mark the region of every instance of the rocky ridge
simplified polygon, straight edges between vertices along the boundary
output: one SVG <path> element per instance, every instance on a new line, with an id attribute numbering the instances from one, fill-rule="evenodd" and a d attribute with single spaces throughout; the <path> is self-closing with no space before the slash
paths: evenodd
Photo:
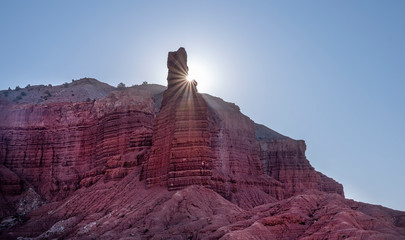
<path id="1" fill-rule="evenodd" d="M 236 105 L 197 91 L 197 83 L 184 80 L 188 72 L 186 51 L 181 48 L 168 56 L 168 87 L 147 84 L 119 90 L 92 79 L 75 82 L 84 89 L 102 89 L 100 95 L 92 95 L 91 101 L 69 94 L 60 99 L 30 103 L 1 100 L 0 111 L 0 224 L 1 238 L 34 237 L 38 239 L 58 238 L 77 239 L 127 239 L 315 239 L 341 239 L 351 237 L 357 239 L 404 239 L 405 213 L 345 199 L 342 185 L 315 170 L 305 156 L 305 141 L 291 139 L 251 120 L 242 114 Z M 27 94 L 26 99 L 38 97 Z"/>

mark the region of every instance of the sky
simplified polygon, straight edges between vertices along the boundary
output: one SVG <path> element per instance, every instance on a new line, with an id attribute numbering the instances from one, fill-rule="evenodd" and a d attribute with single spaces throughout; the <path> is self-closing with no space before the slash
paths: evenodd
<path id="1" fill-rule="evenodd" d="M 343 184 L 346 197 L 405 211 L 405 93 L 405 0 L 376 1 L 368 0 L 347 1 L 180 1 L 105 1 L 101 0 L 75 1 L 21 1 L 1 0 L 0 5 L 0 89 L 11 87 L 44 84 L 57 85 L 84 77 L 92 77 L 114 86 L 121 82 L 129 86 L 145 82 L 166 85 L 167 70 L 166 66 L 167 52 L 186 47 L 190 72 L 198 82 L 198 90 L 239 105 L 242 112 L 253 120 L 292 138 L 305 140 L 307 145 L 307 158 L 316 169 Z"/>

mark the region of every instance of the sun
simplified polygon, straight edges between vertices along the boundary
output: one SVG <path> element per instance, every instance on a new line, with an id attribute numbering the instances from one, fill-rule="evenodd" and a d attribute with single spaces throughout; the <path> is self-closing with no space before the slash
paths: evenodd
<path id="1" fill-rule="evenodd" d="M 194 80 L 198 82 L 199 90 L 205 92 L 209 91 L 210 84 L 213 80 L 212 71 L 214 70 L 208 66 L 210 65 L 200 59 L 199 60 L 190 58 L 188 64 L 189 70 L 188 74 L 186 78 L 188 82 L 192 82 Z"/>
<path id="2" fill-rule="evenodd" d="M 201 69 L 201 68 L 200 64 L 195 64 L 193 65 L 189 65 L 189 70 L 188 74 L 186 78 L 188 82 L 192 82 L 194 80 L 198 81 L 200 80 L 204 80 L 200 78 L 204 78 L 204 74 L 203 71 L 205 70 Z"/>
<path id="3" fill-rule="evenodd" d="M 191 76 L 190 75 L 189 73 L 186 78 L 186 79 L 188 82 L 192 82 L 192 80 L 196 80 Z"/>

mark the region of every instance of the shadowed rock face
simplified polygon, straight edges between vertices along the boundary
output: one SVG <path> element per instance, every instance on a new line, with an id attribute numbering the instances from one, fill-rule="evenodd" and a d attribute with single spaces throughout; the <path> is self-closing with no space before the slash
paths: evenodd
<path id="1" fill-rule="evenodd" d="M 237 106 L 223 102 L 222 100 L 198 93 L 195 85 L 185 80 L 188 73 L 187 55 L 183 47 L 179 51 L 168 53 L 168 88 L 164 93 L 160 112 L 156 118 L 154 130 L 152 153 L 147 165 L 146 180 L 148 186 L 161 185 L 173 190 L 196 184 L 210 187 L 228 199 L 245 207 L 250 207 L 294 195 L 308 189 L 314 189 L 343 194 L 343 188 L 334 181 L 328 188 L 323 188 L 323 180 L 305 158 L 305 143 L 285 137 L 267 128 L 256 126 L 252 120 L 241 114 Z"/>
<path id="2" fill-rule="evenodd" d="M 305 141 L 291 139 L 253 121 L 241 113 L 237 105 L 206 94 L 198 94 L 196 82 L 185 81 L 188 71 L 186 50 L 181 48 L 168 54 L 168 87 L 146 84 L 116 91 L 94 79 L 78 80 L 70 85 L 85 89 L 94 96 L 93 101 L 84 101 L 83 90 L 80 96 L 70 94 L 70 86 L 54 86 L 52 96 L 62 92 L 69 98 L 61 101 L 55 98 L 30 105 L 23 101 L 19 105 L 0 99 L 0 239 L 14 239 L 24 237 L 79 239 L 168 239 L 341 239 L 345 238 L 364 239 L 405 239 L 405 213 L 385 208 L 344 199 L 343 187 L 332 179 L 316 171 L 305 157 Z M 37 99 L 43 88 L 32 87 L 26 99 Z M 102 89 L 102 95 L 96 95 L 97 87 Z"/>
<path id="3" fill-rule="evenodd" d="M 141 86 L 115 92 L 104 98 L 88 102 L 51 102 L 47 104 L 5 104 L 0 106 L 2 114 L 0 118 L 0 159 L 3 165 L 4 176 L 14 176 L 2 181 L 2 189 L 5 194 L 19 193 L 23 191 L 23 180 L 30 183 L 42 197 L 48 200 L 64 198 L 81 187 L 87 187 L 101 179 L 105 181 L 122 179 L 135 165 L 147 163 L 140 177 L 145 178 L 148 186 L 159 185 L 165 186 L 172 190 L 195 184 L 199 184 L 213 189 L 228 199 L 244 207 L 249 207 L 294 195 L 308 189 L 314 189 L 343 194 L 342 186 L 313 170 L 305 156 L 305 144 L 285 137 L 265 127 L 260 127 L 241 113 L 236 105 L 227 103 L 218 98 L 199 94 L 195 83 L 186 81 L 188 72 L 187 55 L 183 47 L 168 54 L 168 87 L 161 98 L 163 88 Z M 105 85 L 93 80 L 84 79 L 71 83 L 86 89 L 93 89 L 99 87 L 106 89 Z M 54 90 L 69 91 L 69 88 L 55 86 Z M 155 118 L 156 106 L 161 106 L 158 114 Z M 29 92 L 37 93 L 35 88 Z"/>
<path id="4" fill-rule="evenodd" d="M 185 81 L 188 74 L 187 58 L 187 54 L 184 48 L 180 47 L 177 51 L 171 52 L 168 53 L 168 62 L 167 60 L 168 75 L 167 79 L 168 83 L 168 89 L 170 89 L 178 85 L 183 86 Z"/>
<path id="5" fill-rule="evenodd" d="M 337 193 L 344 196 L 343 187 L 332 179 L 314 170 L 305 156 L 306 145 L 304 141 L 300 140 L 299 141 L 287 138 L 268 141 L 270 140 L 263 139 L 259 140 L 260 146 L 260 157 L 264 170 L 266 174 L 283 183 L 286 198 L 303 192 L 308 189 L 315 189 L 326 192 L 333 193 Z"/>
<path id="6" fill-rule="evenodd" d="M 96 101 L 72 103 L 52 103 L 45 105 L 20 104 L 16 105 L 1 105 L 0 128 L 0 163 L 4 166 L 0 169 L 8 169 L 24 180 L 47 200 L 61 199 L 83 186 L 88 186 L 101 179 L 110 180 L 119 179 L 126 175 L 130 169 L 147 159 L 152 141 L 152 130 L 154 118 L 154 105 L 152 97 L 148 92 L 129 89 L 125 91 L 115 92 L 105 98 Z M 1 182 L 4 192 L 18 192 L 18 178 L 14 177 Z M 16 179 L 14 184 L 12 179 Z"/>
<path id="7" fill-rule="evenodd" d="M 163 98 L 160 111 L 156 118 L 154 129 L 152 153 L 147 165 L 146 180 L 148 186 L 159 185 L 165 186 L 172 190 L 195 184 L 200 185 L 209 186 L 209 181 L 211 177 L 211 166 L 212 156 L 210 146 L 210 135 L 208 125 L 207 107 L 205 102 L 201 96 L 197 91 L 196 85 L 186 80 L 188 72 L 187 59 L 187 55 L 184 48 L 180 48 L 177 52 L 169 52 L 167 65 L 169 70 L 168 75 L 168 88 L 163 94 Z"/>

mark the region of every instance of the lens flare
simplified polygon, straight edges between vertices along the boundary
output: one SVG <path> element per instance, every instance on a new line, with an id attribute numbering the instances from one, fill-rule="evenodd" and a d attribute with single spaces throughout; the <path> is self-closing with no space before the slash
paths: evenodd
<path id="1" fill-rule="evenodd" d="M 189 82 L 191 82 L 196 79 L 194 78 L 189 74 L 188 76 L 187 74 L 186 80 Z"/>

